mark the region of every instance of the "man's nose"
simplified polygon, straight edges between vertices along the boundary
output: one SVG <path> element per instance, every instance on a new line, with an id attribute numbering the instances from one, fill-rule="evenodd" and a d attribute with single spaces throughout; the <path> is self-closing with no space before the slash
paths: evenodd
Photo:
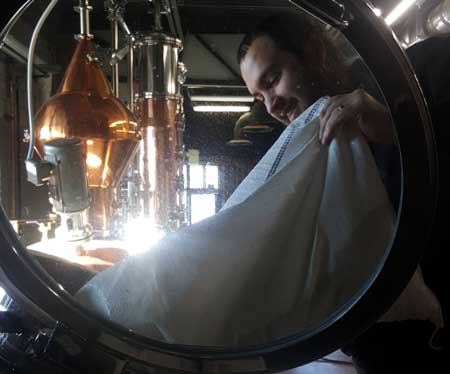
<path id="1" fill-rule="evenodd" d="M 278 96 L 274 95 L 267 95 L 265 98 L 264 102 L 266 107 L 267 112 L 272 116 L 276 116 L 279 109 L 280 100 Z"/>

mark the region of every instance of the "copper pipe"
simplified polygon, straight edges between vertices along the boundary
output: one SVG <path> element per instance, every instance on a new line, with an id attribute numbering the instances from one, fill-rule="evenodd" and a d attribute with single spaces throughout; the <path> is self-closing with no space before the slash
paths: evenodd
<path id="1" fill-rule="evenodd" d="M 108 237 L 113 228 L 111 224 L 111 218 L 114 214 L 114 194 L 112 189 L 101 188 L 97 187 L 91 187 L 89 191 L 91 196 L 91 205 L 87 213 L 88 220 L 91 225 L 98 231 L 102 233 L 104 237 Z"/>
<path id="2" fill-rule="evenodd" d="M 142 134 L 140 161 L 140 168 L 143 190 L 142 199 L 144 216 L 156 225 L 170 230 L 178 229 L 180 223 L 179 188 L 178 179 L 181 172 L 182 162 L 182 148 L 179 137 L 179 130 L 181 119 L 181 99 L 157 97 L 146 99 L 142 98 L 137 101 L 137 108 Z"/>
<path id="3" fill-rule="evenodd" d="M 136 113 L 139 119 L 142 136 L 139 158 L 139 174 L 141 178 L 141 192 L 142 214 L 149 220 L 151 224 L 166 231 L 170 231 L 179 228 L 184 220 L 184 216 L 181 205 L 181 191 L 180 180 L 182 175 L 183 149 L 181 133 L 183 129 L 182 96 L 180 92 L 182 80 L 181 71 L 178 60 L 178 55 L 182 47 L 181 41 L 161 33 L 152 33 L 138 39 L 135 44 L 137 52 L 137 90 Z M 155 14 L 158 14 L 158 4 L 156 3 Z"/>

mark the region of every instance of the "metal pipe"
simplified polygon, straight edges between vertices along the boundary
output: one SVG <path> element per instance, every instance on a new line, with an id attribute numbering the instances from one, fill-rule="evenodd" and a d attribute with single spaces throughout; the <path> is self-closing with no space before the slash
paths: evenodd
<path id="1" fill-rule="evenodd" d="M 112 53 L 115 54 L 117 53 L 119 46 L 119 29 L 118 31 L 119 24 L 117 18 L 113 18 L 111 22 L 112 36 Z M 115 63 L 112 67 L 112 83 L 113 93 L 115 97 L 119 97 L 119 65 Z"/>
<path id="2" fill-rule="evenodd" d="M 128 75 L 129 95 L 129 108 L 131 112 L 134 112 L 134 40 L 130 38 L 130 46 L 128 54 Z"/>
<path id="3" fill-rule="evenodd" d="M 124 20 L 121 14 L 117 13 L 115 16 L 115 17 L 117 20 L 122 29 L 128 37 L 133 37 L 131 32 L 128 26 Z"/>
<path id="4" fill-rule="evenodd" d="M 132 34 L 121 13 L 124 10 L 116 4 L 113 3 L 108 5 L 107 9 L 109 14 L 109 19 L 111 20 L 112 38 L 112 57 L 111 61 L 112 65 L 112 80 L 113 92 L 116 97 L 119 97 L 119 61 L 128 53 L 133 53 L 132 49 L 134 40 L 134 36 Z M 129 39 L 130 45 L 119 51 L 119 25 Z M 129 64 L 129 74 L 132 73 L 132 68 Z M 129 61 L 133 61 L 133 56 L 129 56 Z M 132 101 L 130 101 L 130 108 L 132 111 Z"/>
<path id="5" fill-rule="evenodd" d="M 28 60 L 26 56 L 28 54 L 28 50 L 26 51 L 26 55 L 24 56 L 21 52 L 21 51 L 14 47 L 16 46 L 10 46 L 9 42 L 5 41 L 2 46 L 1 51 L 3 52 L 18 62 L 22 64 L 26 65 Z M 48 76 L 48 72 L 41 67 L 40 64 L 35 64 L 34 67 L 34 71 L 38 71 L 41 75 L 38 76 L 40 77 L 46 77 Z M 41 59 L 37 58 L 35 58 L 35 60 L 42 61 Z M 6 37 L 7 41 L 10 38 Z"/>
<path id="6" fill-rule="evenodd" d="M 17 205 L 17 197 L 19 176 L 18 171 L 18 163 L 19 159 L 18 152 L 18 141 L 19 137 L 18 135 L 19 131 L 18 127 L 17 118 L 16 102 L 15 98 L 16 90 L 16 83 L 14 78 L 10 78 L 9 83 L 9 113 L 11 117 L 11 127 L 10 140 L 11 148 L 10 152 L 11 170 L 11 188 L 10 192 L 11 196 L 10 211 L 10 218 L 15 220 L 18 216 Z"/>
<path id="7" fill-rule="evenodd" d="M 311 2 L 308 0 L 289 0 L 290 3 L 313 16 L 325 21 L 329 23 L 335 27 L 339 29 L 344 29 L 348 27 L 351 22 L 351 18 L 350 14 L 347 14 L 344 4 L 339 1 L 335 0 L 330 0 L 319 2 Z"/>
<path id="8" fill-rule="evenodd" d="M 25 11 L 31 6 L 34 1 L 35 0 L 29 0 L 21 6 L 17 12 L 13 15 L 4 28 L 0 32 L 0 50 L 3 45 L 3 40 L 11 30 L 14 26 L 15 24 Z"/>
<path id="9" fill-rule="evenodd" d="M 154 25 L 155 31 L 162 31 L 161 16 L 161 5 L 160 0 L 153 0 L 154 6 Z"/>
<path id="10" fill-rule="evenodd" d="M 12 35 L 8 34 L 3 40 L 4 48 L 8 48 L 14 52 L 21 60 L 27 61 L 27 58 L 29 51 L 28 45 L 23 44 L 22 42 L 18 40 Z M 43 59 L 37 52 L 35 52 L 34 61 L 36 65 L 48 65 L 49 63 L 47 59 Z M 24 61 L 19 61 L 22 62 Z"/>
<path id="11" fill-rule="evenodd" d="M 90 32 L 90 13 L 92 10 L 92 6 L 89 5 L 89 0 L 79 0 L 79 6 L 75 7 L 74 9 L 79 13 L 80 17 L 80 34 L 77 35 L 78 38 L 82 37 L 87 38 L 92 40 L 93 36 Z"/>
<path id="12" fill-rule="evenodd" d="M 29 146 L 27 154 L 27 159 L 31 159 L 33 155 L 34 147 L 34 117 L 33 90 L 33 76 L 34 54 L 35 49 L 38 37 L 41 29 L 47 18 L 51 12 L 58 2 L 58 0 L 52 0 L 46 8 L 40 18 L 33 32 L 30 44 L 28 56 L 27 73 L 27 93 L 28 111 L 29 127 L 30 139 Z"/>
<path id="13" fill-rule="evenodd" d="M 166 19 L 167 19 L 169 28 L 171 35 L 176 36 L 178 39 L 179 37 L 176 28 L 172 11 L 170 8 L 167 8 L 167 12 L 168 12 Z"/>
<path id="14" fill-rule="evenodd" d="M 174 0 L 168 0 L 170 9 L 171 16 L 167 17 L 170 19 L 174 22 L 175 34 L 183 43 L 184 39 L 183 31 L 181 26 L 181 22 L 178 9 L 177 2 Z"/>

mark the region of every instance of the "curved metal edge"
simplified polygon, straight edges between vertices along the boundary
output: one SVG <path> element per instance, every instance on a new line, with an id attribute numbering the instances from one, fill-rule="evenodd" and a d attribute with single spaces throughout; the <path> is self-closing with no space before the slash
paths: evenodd
<path id="1" fill-rule="evenodd" d="M 29 258 L 13 233 L 5 214 L 0 212 L 0 247 L 10 247 L 0 261 L 7 278 L 25 295 L 31 289 L 38 292 L 40 300 L 29 299 L 36 304 L 43 305 L 46 311 L 94 343 L 102 335 L 104 344 L 109 345 L 105 332 L 124 343 L 123 347 L 112 349 L 116 353 L 137 357 L 143 356 L 139 352 L 154 350 L 172 355 L 173 362 L 180 357 L 205 358 L 212 370 L 224 359 L 252 357 L 257 361 L 264 359 L 264 364 L 261 370 L 236 368 L 232 371 L 248 372 L 267 371 L 274 372 L 299 366 L 333 351 L 365 330 L 393 303 L 413 274 L 427 240 L 434 210 L 427 200 L 417 201 L 417 196 L 436 196 L 436 160 L 433 154 L 433 137 L 425 103 L 421 98 L 420 89 L 412 77 L 411 69 L 404 54 L 394 39 L 391 30 L 373 15 L 365 3 L 355 0 L 351 0 L 351 5 L 357 20 L 345 32 L 352 40 L 351 35 L 370 35 L 373 41 L 362 40 L 356 48 L 378 78 L 382 69 L 392 69 L 390 76 L 379 80 L 397 127 L 403 156 L 404 180 L 403 201 L 396 240 L 382 270 L 370 288 L 342 318 L 306 340 L 300 336 L 283 343 L 226 353 L 210 348 L 206 349 L 166 344 L 140 337 L 115 325 L 95 317 L 84 311 L 58 288 L 57 283 L 52 280 Z M 363 45 L 379 45 L 385 53 L 377 53 L 377 59 L 366 59 L 370 54 Z M 32 277 L 19 279 L 11 269 L 31 272 Z M 399 119 L 410 119 L 406 126 L 399 124 Z M 407 138 L 416 139 L 415 144 L 408 144 Z M 404 69 L 411 72 L 404 77 Z M 391 283 L 392 279 L 398 279 L 395 283 Z M 9 226 L 8 232 L 3 229 Z M 373 33 L 367 34 L 367 29 Z M 372 303 L 376 298 L 377 304 Z"/>
<path id="2" fill-rule="evenodd" d="M 29 7 L 33 4 L 35 0 L 27 0 L 16 12 L 11 18 L 5 26 L 0 33 L 0 49 L 2 48 L 3 42 L 5 38 L 14 26 L 18 20 Z"/>
<path id="3" fill-rule="evenodd" d="M 180 39 L 160 33 L 152 33 L 150 34 L 146 34 L 138 36 L 134 44 L 138 47 L 153 46 L 153 45 L 162 44 L 181 49 L 183 46 L 182 42 Z"/>
<path id="4" fill-rule="evenodd" d="M 30 256 L 18 239 L 9 222 L 1 206 L 0 207 L 0 248 L 2 252 L 0 259 L 0 283 L 16 303 L 25 307 L 25 312 L 50 327 L 58 323 L 64 326 L 70 332 L 87 343 L 87 347 L 115 354 L 119 357 L 126 356 L 154 367 L 160 367 L 162 362 L 168 368 L 175 371 L 196 372 L 199 365 L 197 361 L 191 359 L 187 353 L 184 357 L 180 357 L 181 346 L 177 351 L 177 347 L 168 343 L 163 343 L 136 335 L 131 331 L 97 316 L 80 305 Z"/>
<path id="5" fill-rule="evenodd" d="M 389 106 L 396 128 L 401 152 L 402 170 L 403 174 L 401 204 L 397 219 L 397 233 L 383 266 L 373 283 L 349 311 L 332 325 L 308 339 L 275 352 L 264 355 L 269 371 L 275 372 L 302 365 L 340 348 L 362 333 L 380 318 L 396 300 L 411 278 L 429 241 L 438 198 L 438 163 L 434 136 L 429 112 L 419 84 L 409 61 L 390 28 L 372 12 L 370 3 L 359 0 L 347 0 L 347 6 L 354 16 L 351 25 L 342 31 L 348 38 L 374 74 Z"/>
<path id="6" fill-rule="evenodd" d="M 289 0 L 289 2 L 306 12 L 324 22 L 328 23 L 333 26 L 341 30 L 347 28 L 350 24 L 352 20 L 352 15 L 348 12 L 346 8 L 345 3 L 340 0 L 328 0 L 320 2 L 312 2 L 308 0 Z"/>

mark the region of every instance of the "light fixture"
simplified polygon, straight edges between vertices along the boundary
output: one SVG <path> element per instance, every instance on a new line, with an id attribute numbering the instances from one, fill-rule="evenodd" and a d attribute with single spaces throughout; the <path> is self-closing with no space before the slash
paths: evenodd
<path id="1" fill-rule="evenodd" d="M 277 121 L 267 113 L 265 106 L 261 101 L 256 101 L 253 106 L 250 113 L 245 114 L 240 117 L 236 124 L 241 126 L 242 130 L 246 135 L 253 134 L 258 134 L 272 132 Z"/>
<path id="2" fill-rule="evenodd" d="M 230 146 L 249 146 L 253 145 L 253 143 L 247 139 L 233 139 L 229 141 L 226 144 Z"/>
<path id="3" fill-rule="evenodd" d="M 221 105 L 197 105 L 193 107 L 194 111 L 199 112 L 246 112 L 250 111 L 250 107 L 248 106 L 241 106 Z"/>
<path id="4" fill-rule="evenodd" d="M 99 168 L 102 164 L 102 160 L 100 157 L 93 153 L 88 152 L 86 158 L 86 163 L 88 167 L 95 168 Z"/>
<path id="5" fill-rule="evenodd" d="M 191 101 L 195 101 L 214 102 L 253 102 L 255 97 L 249 96 L 217 96 L 194 95 L 190 97 Z"/>
<path id="6" fill-rule="evenodd" d="M 235 124 L 233 132 L 233 139 L 226 143 L 227 145 L 238 146 L 246 146 L 254 144 L 248 137 L 260 134 L 269 133 L 273 131 L 275 126 L 277 126 L 278 122 L 268 114 L 263 103 L 256 100 L 250 112 L 245 113 L 239 117 Z"/>
<path id="7" fill-rule="evenodd" d="M 385 19 L 385 21 L 387 25 L 391 25 L 407 12 L 409 8 L 410 8 L 415 4 L 417 0 L 402 0 L 388 15 Z"/>

